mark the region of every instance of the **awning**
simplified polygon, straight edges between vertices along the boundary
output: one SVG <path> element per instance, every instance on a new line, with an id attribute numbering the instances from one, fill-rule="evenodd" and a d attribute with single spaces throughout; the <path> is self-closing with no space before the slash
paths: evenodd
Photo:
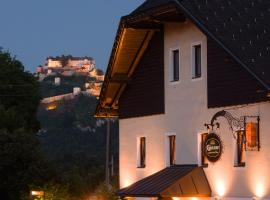
<path id="1" fill-rule="evenodd" d="M 118 191 L 118 195 L 122 198 L 127 197 L 211 197 L 211 189 L 205 174 L 203 168 L 199 167 L 196 165 L 176 165 L 169 167 L 162 170 L 133 184 L 128 187 L 122 189 Z"/>

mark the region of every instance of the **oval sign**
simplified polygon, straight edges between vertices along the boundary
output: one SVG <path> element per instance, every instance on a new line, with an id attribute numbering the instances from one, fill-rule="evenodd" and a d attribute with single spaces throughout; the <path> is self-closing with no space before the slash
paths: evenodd
<path id="1" fill-rule="evenodd" d="M 210 162 L 215 162 L 219 160 L 221 156 L 222 152 L 222 143 L 219 136 L 218 135 L 214 133 L 211 133 L 207 135 L 204 142 L 204 154 Z"/>

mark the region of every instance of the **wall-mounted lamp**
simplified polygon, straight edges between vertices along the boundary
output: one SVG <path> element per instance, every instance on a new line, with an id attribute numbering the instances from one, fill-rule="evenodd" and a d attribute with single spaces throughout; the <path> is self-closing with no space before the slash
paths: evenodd
<path id="1" fill-rule="evenodd" d="M 260 198 L 256 196 L 252 197 L 252 200 L 260 200 Z"/>
<path id="2" fill-rule="evenodd" d="M 213 131 L 216 126 L 217 131 L 218 130 L 220 129 L 220 125 L 217 121 L 217 123 L 209 124 L 205 124 L 203 125 L 207 128 L 208 132 L 211 130 Z"/>
<path id="3" fill-rule="evenodd" d="M 215 195 L 214 200 L 222 200 L 222 197 L 220 196 L 216 196 Z"/>

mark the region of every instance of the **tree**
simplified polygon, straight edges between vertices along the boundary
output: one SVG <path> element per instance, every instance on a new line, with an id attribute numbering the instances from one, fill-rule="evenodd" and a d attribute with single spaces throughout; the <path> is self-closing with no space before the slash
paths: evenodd
<path id="1" fill-rule="evenodd" d="M 41 154 L 38 141 L 36 137 L 36 133 L 39 129 L 40 125 L 36 117 L 36 114 L 40 99 L 39 90 L 39 85 L 35 78 L 29 72 L 25 72 L 22 63 L 15 58 L 11 57 L 10 53 L 1 51 L 0 54 L 0 161 L 0 199 L 10 200 L 21 199 L 21 195 L 29 194 L 29 190 L 28 186 L 34 184 L 41 185 L 48 177 L 48 167 Z"/>
<path id="2" fill-rule="evenodd" d="M 104 181 L 105 175 L 105 150 L 106 128 L 106 124 L 104 120 L 97 119 L 93 117 L 97 103 L 97 99 L 93 97 L 82 95 L 80 95 L 71 100 L 67 100 L 59 101 L 55 110 L 46 110 L 46 105 L 41 105 L 39 111 L 38 115 L 44 134 L 40 135 L 41 144 L 44 150 L 53 163 L 57 166 L 57 171 L 62 180 L 61 185 L 68 184 L 68 191 L 72 197 L 80 198 L 84 199 L 94 192 L 97 186 Z M 111 145 L 111 152 L 116 158 L 118 154 L 118 124 L 116 120 L 111 123 L 111 132 L 112 136 Z M 116 164 L 115 169 L 118 168 L 116 159 Z"/>
<path id="3" fill-rule="evenodd" d="M 0 130 L 4 129 L 11 133 L 18 129 L 24 128 L 26 131 L 35 132 L 39 130 L 39 123 L 36 116 L 37 109 L 40 101 L 39 88 L 39 84 L 33 75 L 28 72 L 25 72 L 22 63 L 15 58 L 11 57 L 10 53 L 6 52 L 0 52 L 0 114 Z"/>
<path id="4" fill-rule="evenodd" d="M 39 144 L 35 137 L 29 134 L 26 134 L 24 130 L 17 130 L 11 134 L 4 131 L 0 131 L 0 175 L 1 182 L 0 183 L 0 199 L 11 200 L 20 199 L 21 195 L 29 195 L 29 185 L 43 185 L 50 177 L 48 171 L 49 166 L 47 164 L 42 158 L 42 154 L 39 150 Z"/>

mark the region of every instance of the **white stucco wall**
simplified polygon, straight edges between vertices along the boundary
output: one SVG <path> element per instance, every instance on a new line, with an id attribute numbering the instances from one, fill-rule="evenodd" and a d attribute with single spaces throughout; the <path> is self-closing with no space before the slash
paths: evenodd
<path id="1" fill-rule="evenodd" d="M 48 61 L 47 66 L 50 68 L 55 68 L 62 67 L 62 65 L 60 61 L 56 60 L 48 59 L 47 63 Z"/>
<path id="2" fill-rule="evenodd" d="M 166 167 L 166 147 L 165 142 L 167 133 L 172 133 L 176 134 L 176 164 L 197 164 L 199 159 L 198 134 L 206 131 L 204 124 L 209 123 L 213 115 L 220 110 L 226 109 L 236 117 L 247 115 L 259 115 L 261 120 L 260 132 L 261 144 L 261 151 L 257 152 L 246 152 L 246 167 L 240 168 L 234 167 L 235 151 L 235 142 L 226 120 L 221 118 L 219 120 L 221 127 L 219 132 L 224 146 L 224 151 L 220 160 L 214 164 L 210 163 L 208 168 L 204 168 L 212 190 L 213 196 L 221 196 L 224 198 L 251 198 L 255 196 L 266 198 L 270 198 L 270 103 L 263 103 L 248 105 L 215 109 L 207 109 L 207 40 L 205 35 L 189 22 L 181 24 L 172 23 L 165 25 L 165 49 L 164 53 L 165 63 L 165 114 L 145 117 L 120 120 L 120 186 L 124 187 Z M 191 60 L 191 52 L 192 44 L 198 42 L 202 43 L 202 77 L 196 80 L 192 80 Z M 170 61 L 170 50 L 176 48 L 180 47 L 180 82 L 171 84 L 169 71 Z M 137 168 L 137 159 L 136 154 L 137 138 L 142 136 L 146 137 L 146 168 L 141 169 Z"/>

